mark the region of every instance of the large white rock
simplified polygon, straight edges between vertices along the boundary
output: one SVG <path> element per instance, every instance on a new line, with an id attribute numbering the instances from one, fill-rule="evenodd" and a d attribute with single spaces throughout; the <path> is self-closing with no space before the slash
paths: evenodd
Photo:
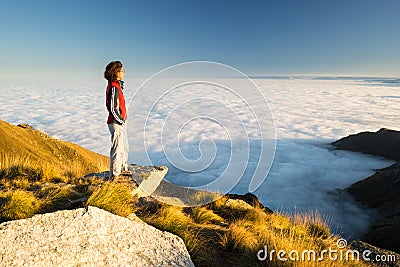
<path id="1" fill-rule="evenodd" d="M 5 222 L 0 225 L 0 266 L 194 266 L 187 251 L 182 239 L 170 233 L 161 231 L 143 222 L 135 215 L 131 215 L 130 219 L 117 216 L 95 207 L 90 207 L 73 210 L 68 210 L 38 215 L 28 219 Z"/>

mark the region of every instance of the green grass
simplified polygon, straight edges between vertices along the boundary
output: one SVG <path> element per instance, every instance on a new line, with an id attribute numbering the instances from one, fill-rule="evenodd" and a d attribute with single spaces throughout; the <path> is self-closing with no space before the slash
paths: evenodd
<path id="1" fill-rule="evenodd" d="M 212 192 L 206 191 L 199 191 L 190 197 L 189 202 L 191 205 L 192 206 L 197 206 L 204 205 L 208 203 L 214 202 L 223 197 L 223 195 L 219 193 Z"/>
<path id="2" fill-rule="evenodd" d="M 37 213 L 53 211 L 60 209 L 79 207 L 79 203 L 75 206 L 73 201 L 89 193 L 88 188 L 94 184 L 98 186 L 98 181 L 85 180 L 81 177 L 91 172 L 105 171 L 110 167 L 108 157 L 92 152 L 72 143 L 55 139 L 40 131 L 18 127 L 0 120 L 0 211 L 1 221 L 27 218 Z"/>

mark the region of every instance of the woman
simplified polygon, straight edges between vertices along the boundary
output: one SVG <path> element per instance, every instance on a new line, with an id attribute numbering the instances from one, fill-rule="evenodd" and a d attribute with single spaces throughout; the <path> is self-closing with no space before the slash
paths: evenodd
<path id="1" fill-rule="evenodd" d="M 126 133 L 126 126 L 127 112 L 123 93 L 124 85 L 124 81 L 123 81 L 125 72 L 120 61 L 112 61 L 107 65 L 104 73 L 104 77 L 108 82 L 106 90 L 106 106 L 109 113 L 107 121 L 108 127 L 111 134 L 110 165 L 110 179 L 113 180 L 122 174 L 130 174 L 127 163 L 128 157 L 128 145 Z"/>

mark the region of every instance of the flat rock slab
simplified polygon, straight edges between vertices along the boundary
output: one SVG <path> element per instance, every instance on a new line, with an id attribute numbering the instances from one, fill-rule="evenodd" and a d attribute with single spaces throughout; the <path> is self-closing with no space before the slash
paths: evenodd
<path id="1" fill-rule="evenodd" d="M 133 164 L 129 164 L 128 168 L 132 174 L 130 175 L 123 175 L 115 181 L 121 183 L 126 183 L 131 189 L 133 194 L 139 197 L 145 197 L 151 195 L 156 189 L 160 184 L 164 177 L 168 173 L 168 168 L 165 166 L 144 166 Z M 109 171 L 98 173 L 91 173 L 85 176 L 86 179 L 91 178 L 98 178 L 104 180 L 108 180 L 110 175 Z"/>
<path id="2" fill-rule="evenodd" d="M 7 222 L 0 224 L 0 266 L 194 266 L 182 239 L 170 233 L 161 231 L 143 222 L 132 213 L 130 219 L 117 216 L 95 207 L 89 207 L 72 210 L 68 210 L 32 216 L 32 218 Z"/>
<path id="3" fill-rule="evenodd" d="M 143 197 L 151 195 L 157 188 L 160 184 L 164 177 L 168 173 L 168 168 L 165 166 L 149 166 L 129 165 L 128 169 L 132 172 L 132 179 L 140 186 L 135 190 L 133 190 L 133 194 L 137 195 L 139 197 Z"/>

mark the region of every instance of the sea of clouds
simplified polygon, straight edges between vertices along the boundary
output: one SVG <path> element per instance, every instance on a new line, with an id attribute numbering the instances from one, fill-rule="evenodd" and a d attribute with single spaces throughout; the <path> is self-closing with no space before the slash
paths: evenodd
<path id="1" fill-rule="evenodd" d="M 373 218 L 375 213 L 359 206 L 340 190 L 374 173 L 374 169 L 385 167 L 393 163 L 385 159 L 351 152 L 333 150 L 329 143 L 340 138 L 363 131 L 376 131 L 383 127 L 398 130 L 400 87 L 393 80 L 377 79 L 285 79 L 280 78 L 258 79 L 253 80 L 267 100 L 270 110 L 264 108 L 265 102 L 256 91 L 247 93 L 245 102 L 239 96 L 209 85 L 197 84 L 178 88 L 163 96 L 158 87 L 141 93 L 139 88 L 143 80 L 126 80 L 125 94 L 129 107 L 128 131 L 131 163 L 146 164 L 150 161 L 156 165 L 163 164 L 169 166 L 168 181 L 185 186 L 200 186 L 211 182 L 223 174 L 229 166 L 229 174 L 240 178 L 231 193 L 245 193 L 249 191 L 249 183 L 260 158 L 260 131 L 257 119 L 252 110 L 265 110 L 265 114 L 271 113 L 274 120 L 267 131 L 276 130 L 276 149 L 270 172 L 259 188 L 254 192 L 267 207 L 287 212 L 317 211 L 330 220 L 332 229 L 348 238 L 355 238 L 364 231 Z M 105 81 L 98 80 L 94 82 L 26 81 L 0 81 L 0 118 L 13 124 L 26 123 L 56 138 L 71 141 L 102 154 L 108 155 L 110 139 L 106 121 L 107 113 L 105 107 Z M 154 103 L 151 110 L 143 107 L 150 103 Z M 236 82 L 239 87 L 243 80 L 237 78 Z M 143 118 L 147 118 L 146 125 L 142 125 Z M 161 96 L 154 102 L 154 95 Z M 146 144 L 142 143 L 144 132 Z M 244 170 L 242 162 L 247 163 Z"/>

